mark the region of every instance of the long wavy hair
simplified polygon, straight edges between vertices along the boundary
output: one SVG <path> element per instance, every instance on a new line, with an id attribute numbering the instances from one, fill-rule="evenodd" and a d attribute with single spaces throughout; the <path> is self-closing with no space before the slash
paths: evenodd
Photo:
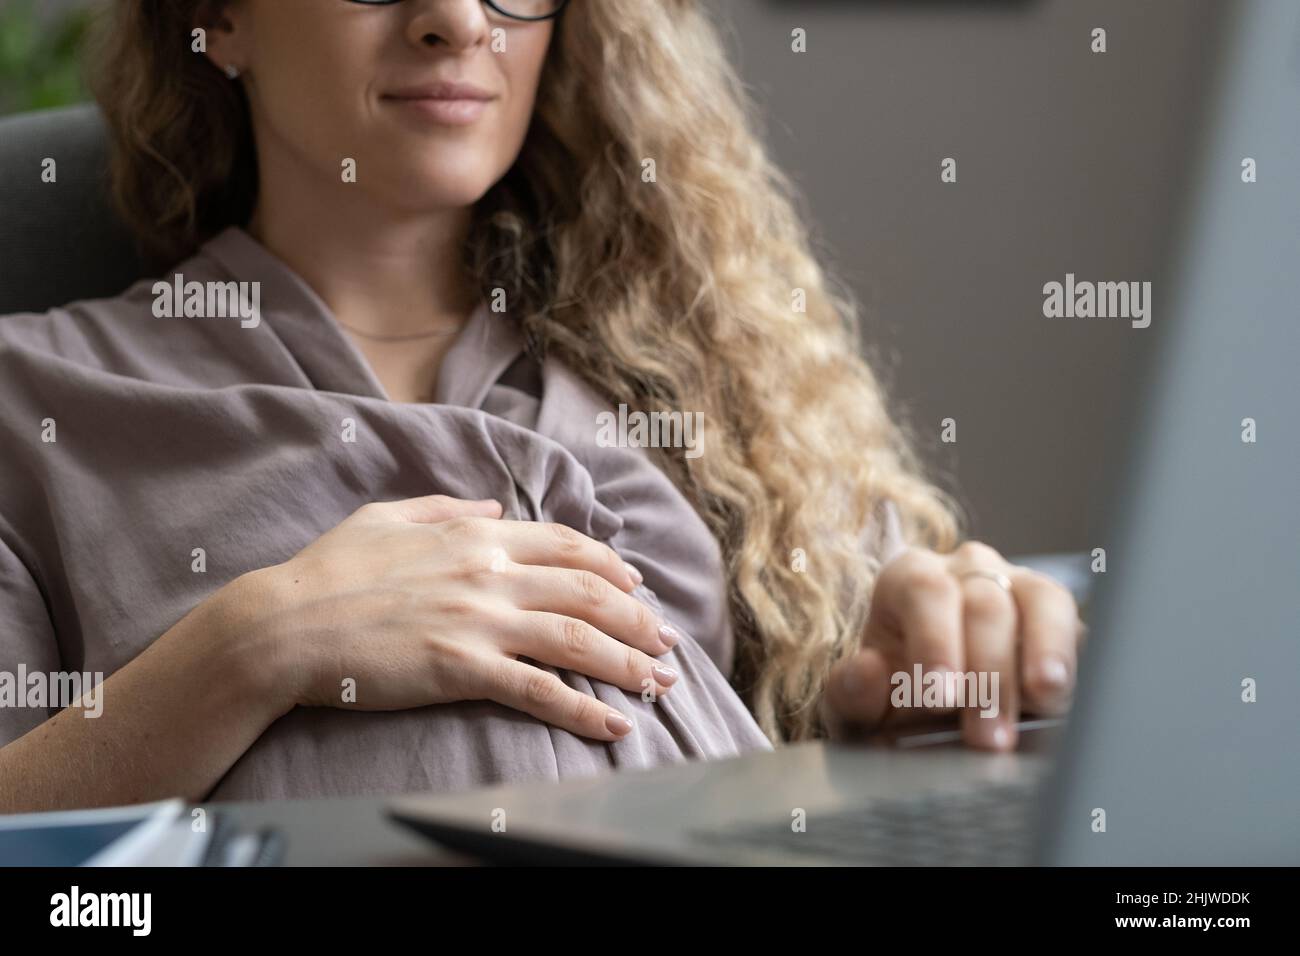
<path id="1" fill-rule="evenodd" d="M 687 460 L 682 449 L 656 451 L 657 461 L 708 524 L 724 553 L 737 651 L 733 684 L 774 744 L 823 734 L 817 702 L 831 665 L 858 645 L 879 563 L 863 536 L 878 522 L 880 502 L 893 501 L 908 542 L 948 550 L 956 543 L 960 516 L 953 500 L 924 477 L 905 431 L 890 417 L 880 383 L 860 353 L 857 306 L 818 265 L 792 183 L 771 161 L 761 141 L 757 113 L 727 56 L 717 27 L 694 0 L 574 0 L 556 23 L 528 136 L 516 164 L 477 204 L 464 260 L 486 295 L 503 288 L 532 351 L 564 361 L 610 402 L 634 409 L 703 412 L 710 439 L 704 455 Z M 116 0 L 105 21 L 93 85 L 110 130 L 112 192 L 122 214 L 160 262 L 177 262 L 227 225 L 246 225 L 256 200 L 257 172 L 248 105 L 241 89 L 188 47 L 197 0 Z"/>

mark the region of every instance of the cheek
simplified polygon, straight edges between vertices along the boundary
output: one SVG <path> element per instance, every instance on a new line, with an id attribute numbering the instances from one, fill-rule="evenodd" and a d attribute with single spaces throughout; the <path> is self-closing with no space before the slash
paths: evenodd
<path id="1" fill-rule="evenodd" d="M 333 36 L 299 35 L 281 30 L 269 31 L 262 35 L 294 37 L 293 41 L 258 47 L 257 53 L 255 105 L 262 124 L 282 148 L 287 148 L 313 167 L 336 169 L 344 156 L 355 156 L 356 143 L 363 140 L 364 98 L 368 74 L 362 67 L 360 36 L 343 43 Z"/>
<path id="2" fill-rule="evenodd" d="M 533 115 L 534 101 L 531 96 L 516 96 L 512 94 L 511 101 L 502 108 L 496 131 L 494 148 L 499 158 L 508 165 L 516 158 L 526 136 Z"/>
<path id="3" fill-rule="evenodd" d="M 513 157 L 522 144 L 533 116 L 550 34 L 541 35 L 539 30 L 539 38 L 530 38 L 527 44 L 518 44 L 502 65 L 511 99 L 502 112 L 502 138 Z"/>

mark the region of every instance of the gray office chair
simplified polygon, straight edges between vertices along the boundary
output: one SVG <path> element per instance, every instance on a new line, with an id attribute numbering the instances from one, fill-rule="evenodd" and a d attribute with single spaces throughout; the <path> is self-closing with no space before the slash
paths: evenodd
<path id="1" fill-rule="evenodd" d="M 104 125 L 99 111 L 92 105 L 0 118 L 0 315 L 44 310 L 75 300 L 115 295 L 151 271 L 149 264 L 139 256 L 131 236 L 111 209 L 106 190 L 107 161 Z M 57 182 L 42 182 L 42 163 L 47 157 L 56 160 Z"/>

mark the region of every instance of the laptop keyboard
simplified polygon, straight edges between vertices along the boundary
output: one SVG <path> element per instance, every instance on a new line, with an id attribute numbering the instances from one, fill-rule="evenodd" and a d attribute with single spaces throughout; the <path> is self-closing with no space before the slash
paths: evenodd
<path id="1" fill-rule="evenodd" d="M 824 815 L 808 813 L 805 832 L 792 831 L 792 818 L 759 824 L 750 823 L 693 834 L 703 844 L 822 858 L 845 864 L 915 866 L 959 865 L 1014 865 L 1029 862 L 1032 817 L 1037 789 L 1031 784 L 987 786 L 973 791 L 923 793 L 907 798 L 875 800 L 863 806 Z"/>

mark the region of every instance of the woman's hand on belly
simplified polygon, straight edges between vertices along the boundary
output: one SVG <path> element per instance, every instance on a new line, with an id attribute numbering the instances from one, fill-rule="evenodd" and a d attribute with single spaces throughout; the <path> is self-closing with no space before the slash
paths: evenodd
<path id="1" fill-rule="evenodd" d="M 673 646 L 678 636 L 631 594 L 641 575 L 607 546 L 563 525 L 500 520 L 500 503 L 434 496 L 366 505 L 284 564 L 261 570 L 276 662 L 295 704 L 369 710 L 395 710 L 463 700 L 493 700 L 580 735 L 609 742 L 632 729 L 626 717 L 519 657 L 580 673 L 630 691 L 664 694 L 678 675 L 653 659 Z"/>

